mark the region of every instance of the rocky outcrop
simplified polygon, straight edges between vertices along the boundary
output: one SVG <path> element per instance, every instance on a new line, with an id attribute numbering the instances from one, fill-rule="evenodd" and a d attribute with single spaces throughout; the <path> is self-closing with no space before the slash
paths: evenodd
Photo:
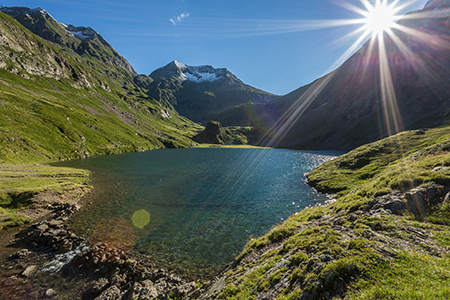
<path id="1" fill-rule="evenodd" d="M 255 131 L 249 128 L 233 127 L 224 128 L 219 122 L 215 121 L 211 121 L 207 123 L 206 128 L 195 136 L 193 138 L 194 141 L 200 143 L 223 145 L 246 145 L 249 141 L 253 141 L 257 139 L 258 135 L 259 134 L 255 134 Z"/>
<path id="2" fill-rule="evenodd" d="M 232 140 L 231 133 L 224 128 L 222 126 L 219 122 L 211 121 L 207 123 L 205 130 L 201 132 L 192 139 L 195 141 L 201 143 L 219 144 L 223 144 L 230 143 Z"/>

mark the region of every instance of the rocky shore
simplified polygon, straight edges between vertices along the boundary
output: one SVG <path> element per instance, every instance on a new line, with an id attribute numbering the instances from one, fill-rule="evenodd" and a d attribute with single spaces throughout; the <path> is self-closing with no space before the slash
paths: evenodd
<path id="1" fill-rule="evenodd" d="M 69 272 L 83 274 L 83 278 L 89 278 L 88 282 L 80 286 L 79 292 L 75 299 L 94 299 L 98 300 L 115 299 L 174 299 L 181 298 L 189 294 L 195 299 L 196 283 L 175 275 L 163 269 L 153 266 L 130 253 L 129 249 L 125 249 L 103 242 L 92 243 L 89 239 L 76 235 L 67 224 L 68 217 L 80 209 L 78 204 L 54 204 L 51 209 L 52 213 L 45 219 L 31 225 L 26 229 L 17 234 L 16 243 L 22 244 L 24 248 L 10 256 L 4 264 L 0 266 L 0 299 L 45 299 L 49 298 L 62 299 L 73 298 L 73 294 L 66 294 L 65 290 L 49 287 L 43 288 L 35 285 L 36 278 Z"/>

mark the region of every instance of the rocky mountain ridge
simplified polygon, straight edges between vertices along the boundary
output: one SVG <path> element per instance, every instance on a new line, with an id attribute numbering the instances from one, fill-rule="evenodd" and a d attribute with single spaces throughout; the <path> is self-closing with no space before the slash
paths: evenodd
<path id="1" fill-rule="evenodd" d="M 277 96 L 252 87 L 244 83 L 226 68 L 215 68 L 209 65 L 199 66 L 189 66 L 175 60 L 165 66 L 154 71 L 149 76 L 143 75 L 135 76 L 135 82 L 142 88 L 146 90 L 147 94 L 163 103 L 168 107 L 176 109 L 182 115 L 194 121 L 205 124 L 210 121 L 213 115 L 217 113 L 237 105 L 250 102 L 255 103 L 264 103 L 276 98 Z"/>

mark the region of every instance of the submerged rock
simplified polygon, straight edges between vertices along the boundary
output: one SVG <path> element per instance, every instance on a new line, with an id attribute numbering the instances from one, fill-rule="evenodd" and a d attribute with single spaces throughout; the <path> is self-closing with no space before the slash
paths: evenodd
<path id="1" fill-rule="evenodd" d="M 48 289 L 45 293 L 45 296 L 49 298 L 52 298 L 57 296 L 57 292 L 56 291 L 52 289 Z"/>

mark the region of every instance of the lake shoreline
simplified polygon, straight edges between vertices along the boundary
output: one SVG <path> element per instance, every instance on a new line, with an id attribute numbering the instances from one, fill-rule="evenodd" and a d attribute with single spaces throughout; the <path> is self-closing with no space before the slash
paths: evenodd
<path id="1" fill-rule="evenodd" d="M 60 197 L 59 202 L 49 195 L 56 191 L 46 191 L 35 194 L 36 199 L 53 199 L 52 203 L 45 201 L 46 207 L 39 206 L 35 209 L 28 209 L 17 212 L 34 219 L 32 225 L 1 229 L 0 242 L 1 255 L 0 278 L 1 296 L 7 299 L 39 299 L 43 297 L 54 297 L 64 292 L 47 284 L 46 288 L 33 286 L 39 273 L 44 272 L 49 265 L 60 265 L 65 269 L 80 269 L 77 271 L 85 277 L 87 272 L 92 280 L 88 283 L 84 282 L 82 294 L 69 296 L 86 299 L 110 299 L 128 293 L 133 299 L 141 294 L 146 294 L 163 299 L 173 296 L 181 297 L 197 289 L 198 284 L 176 275 L 146 262 L 138 255 L 114 245 L 109 245 L 107 241 L 93 244 L 88 237 L 77 236 L 69 226 L 68 222 L 75 212 L 80 210 L 82 197 L 89 193 L 90 189 L 85 189 L 84 193 L 76 193 L 78 197 L 73 197 L 73 191 L 67 191 L 63 193 L 57 193 Z M 49 272 L 48 277 L 55 276 Z"/>
<path id="2" fill-rule="evenodd" d="M 80 251 L 72 258 L 72 262 L 65 268 L 82 266 L 82 272 L 91 273 L 91 277 L 96 279 L 84 284 L 85 294 L 92 294 L 92 299 L 99 298 L 102 294 L 111 296 L 111 293 L 127 293 L 136 295 L 141 292 L 150 290 L 153 296 L 164 297 L 171 294 L 185 295 L 191 292 L 195 295 L 202 292 L 196 288 L 200 285 L 175 275 L 142 260 L 138 253 L 127 253 L 123 250 L 112 247 L 106 243 L 101 243 L 94 245 L 86 238 L 75 234 L 67 225 L 70 217 L 81 208 L 82 201 L 81 197 L 73 201 L 77 206 L 60 206 L 51 211 L 47 209 L 47 214 L 40 212 L 38 222 L 22 230 L 14 242 L 18 248 L 11 248 L 6 258 L 8 263 L 1 268 L 6 266 L 8 278 L 17 278 L 16 282 L 5 281 L 0 282 L 0 286 L 11 285 L 17 287 L 19 281 L 24 283 L 23 290 L 29 290 L 34 280 L 35 275 L 39 269 L 50 262 L 55 255 L 67 254 L 83 244 L 85 249 Z M 34 292 L 36 297 L 40 297 L 50 293 L 58 293 L 58 288 L 53 288 L 49 285 L 43 285 L 47 287 Z M 55 190 L 37 193 L 43 195 L 50 193 L 65 198 L 69 191 L 64 192 Z M 33 208 L 28 208 L 25 214 L 30 217 L 38 215 L 36 210 L 33 214 Z M 209 282 L 204 280 L 203 291 L 209 286 Z M 63 220 L 57 216 L 62 214 L 66 216 Z M 42 261 L 40 265 L 36 265 L 35 260 Z M 89 207 L 90 203 L 83 203 L 84 207 Z M 87 185 L 85 195 L 90 192 Z M 3 240 L 12 241 L 11 236 Z M 56 227 L 50 223 L 57 222 Z M 7 297 L 13 297 L 11 292 Z M 130 272 L 130 268 L 137 271 Z"/>

